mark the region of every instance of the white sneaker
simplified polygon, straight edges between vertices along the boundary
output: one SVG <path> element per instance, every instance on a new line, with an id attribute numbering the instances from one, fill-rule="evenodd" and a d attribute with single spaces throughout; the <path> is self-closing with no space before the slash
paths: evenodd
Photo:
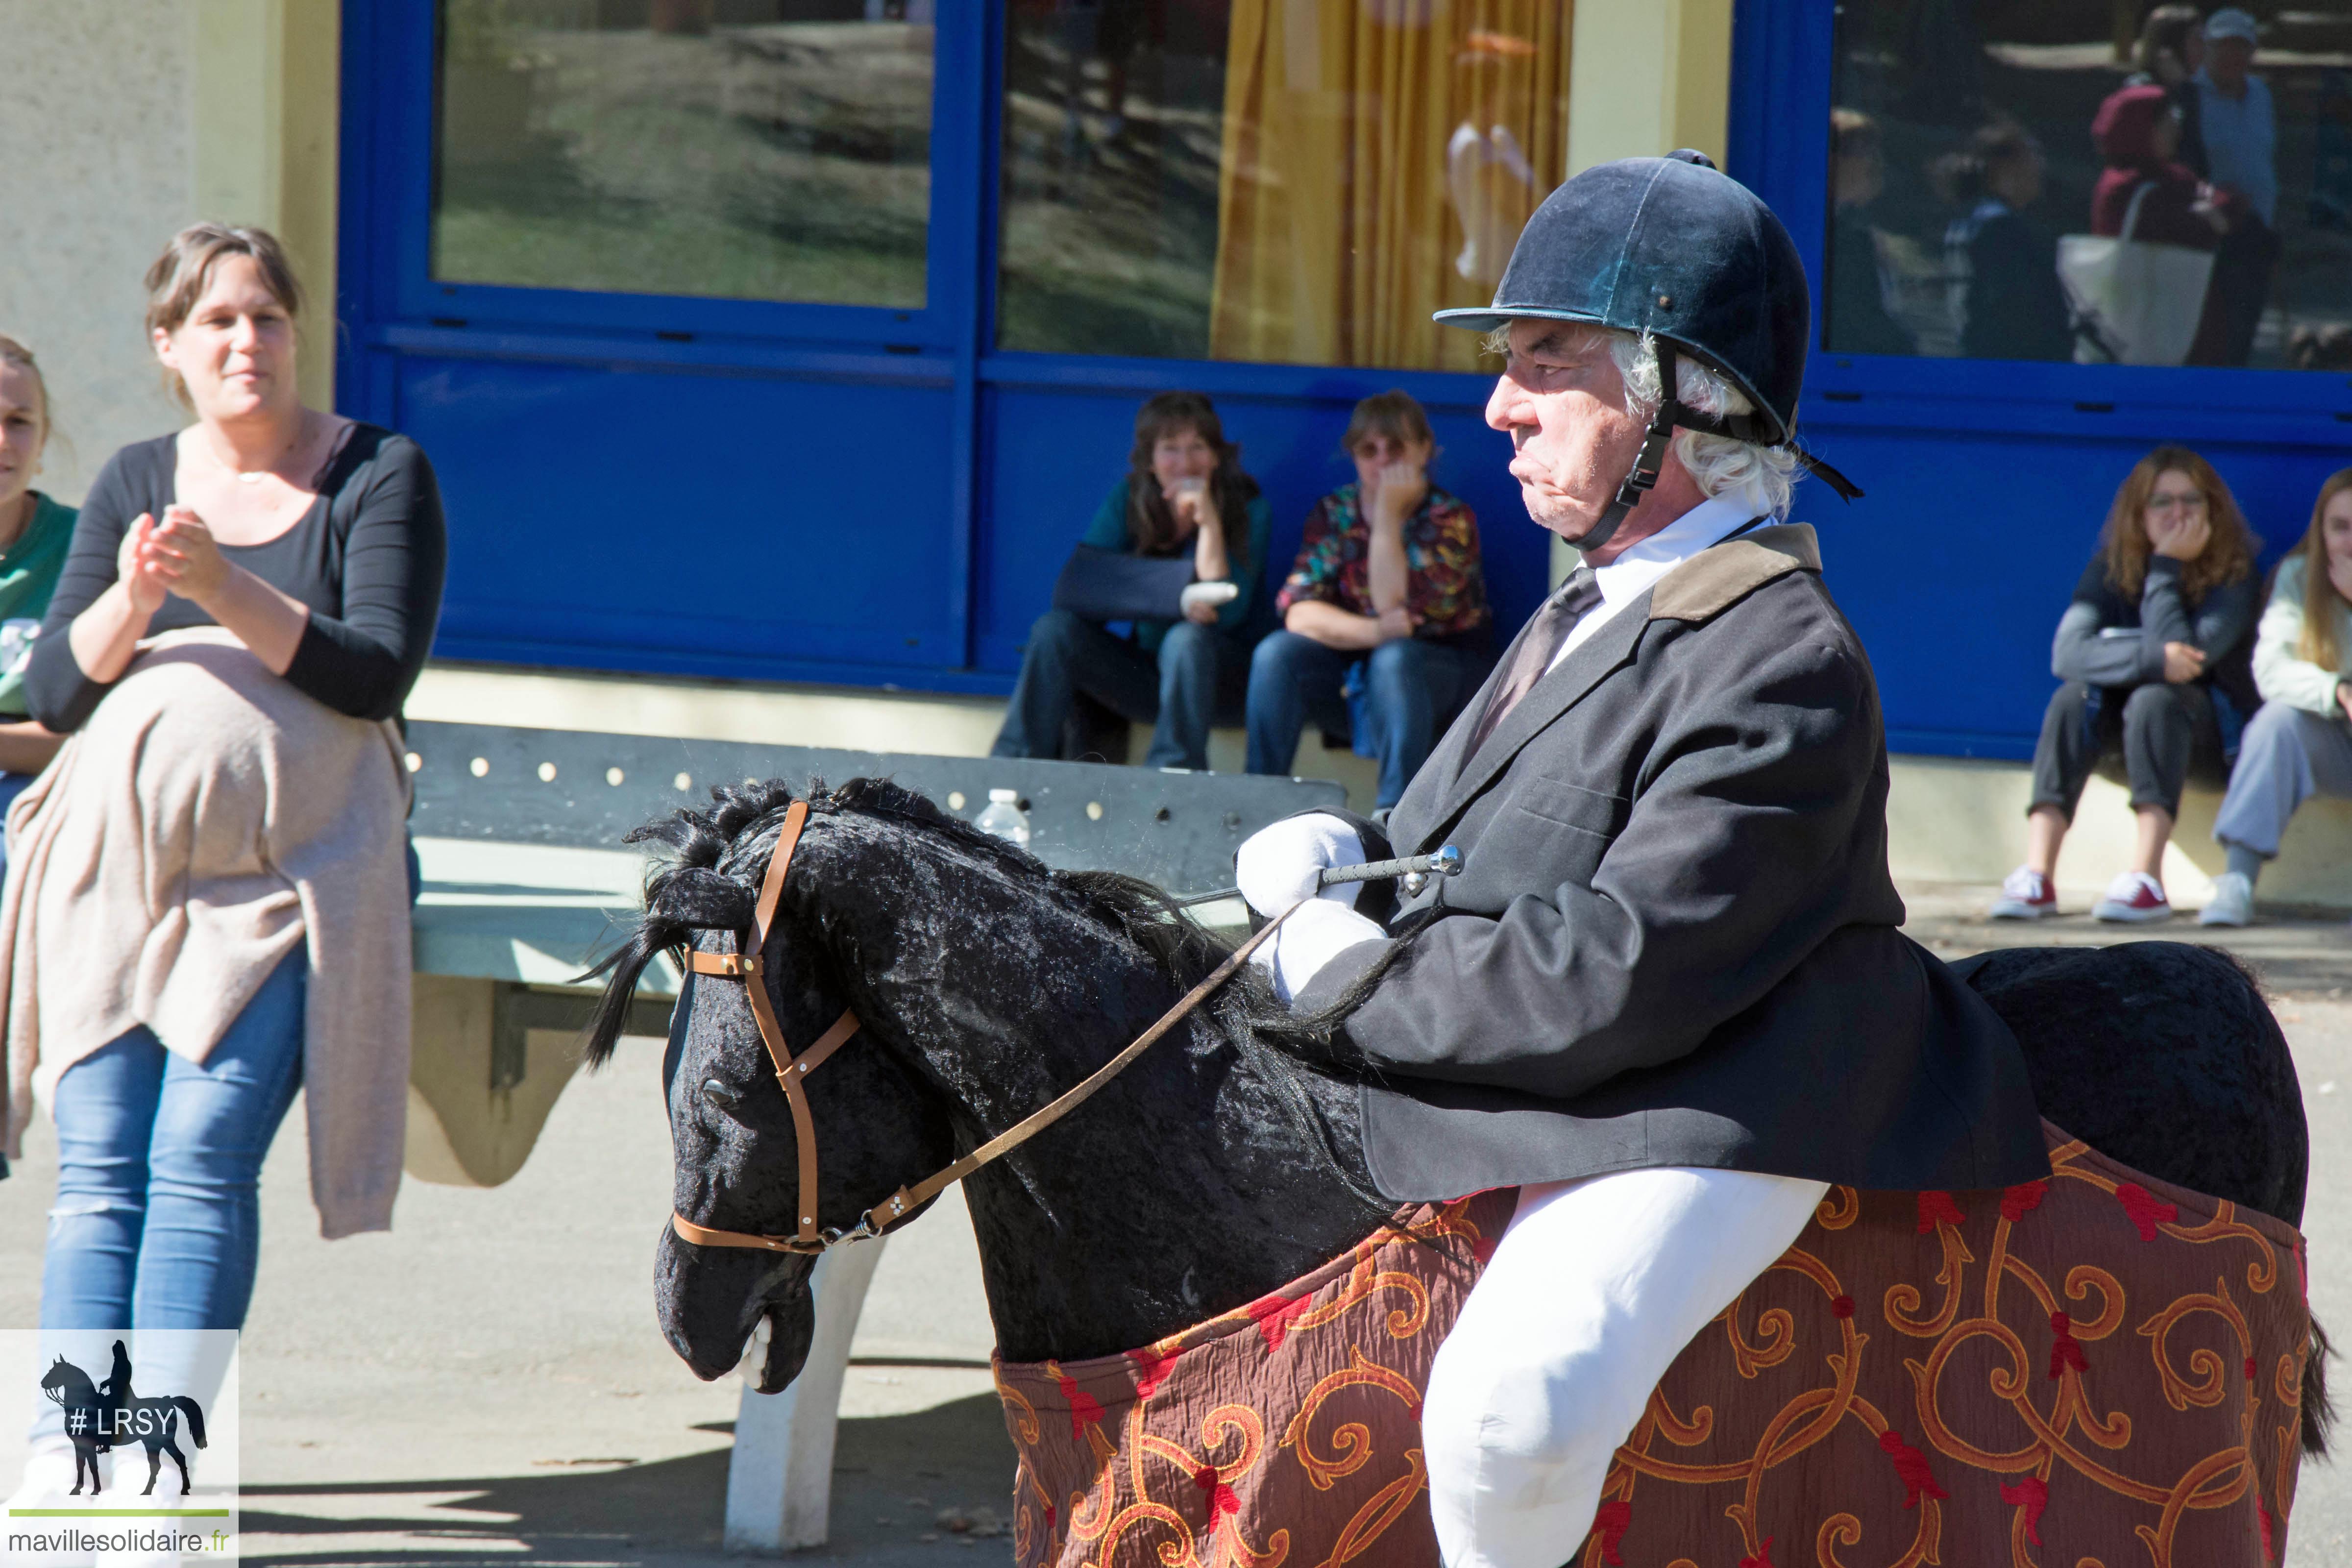
<path id="1" fill-rule="evenodd" d="M 2027 867 L 2021 866 L 2009 874 L 2002 883 L 2000 895 L 1990 906 L 1989 913 L 1992 919 L 2032 920 L 2054 915 L 2057 911 L 2054 889 L 2049 878 Z"/>
<path id="2" fill-rule="evenodd" d="M 2160 883 L 2144 872 L 2129 871 L 2118 875 L 2109 885 L 2104 896 L 2093 906 L 2094 918 L 2102 921 L 2137 923 L 2157 922 L 2169 919 L 2173 911 Z"/>
<path id="3" fill-rule="evenodd" d="M 2200 926 L 2243 927 L 2251 923 L 2253 886 L 2251 879 L 2242 873 L 2226 870 L 2215 881 L 2213 894 L 2199 913 Z"/>
<path id="4" fill-rule="evenodd" d="M 34 1448 L 27 1456 L 19 1487 L 0 1507 L 9 1510 L 54 1506 L 69 1498 L 77 1480 L 77 1458 L 71 1447 L 44 1446 Z M 90 1496 L 90 1489 L 85 1484 L 82 1496 Z M 81 1473 L 86 1483 L 86 1467 Z"/>

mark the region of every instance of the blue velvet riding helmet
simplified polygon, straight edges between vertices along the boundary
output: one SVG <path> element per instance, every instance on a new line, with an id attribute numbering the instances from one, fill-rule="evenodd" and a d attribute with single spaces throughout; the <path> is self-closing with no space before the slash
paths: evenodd
<path id="1" fill-rule="evenodd" d="M 1539 206 L 1522 230 L 1490 308 L 1438 310 L 1435 321 L 1484 331 L 1517 317 L 1577 321 L 1669 338 L 1745 391 L 1763 416 L 1758 434 L 1742 437 L 1770 446 L 1785 440 L 1794 423 L 1810 338 L 1810 296 L 1802 262 L 1784 226 L 1762 201 L 1697 153 L 1685 150 L 1662 158 L 1635 158 L 1596 165 L 1563 184 Z"/>
<path id="2" fill-rule="evenodd" d="M 1521 317 L 1580 321 L 1653 336 L 1658 347 L 1664 398 L 1643 453 L 1612 510 L 1575 545 L 1590 550 L 1603 544 L 1656 476 L 1674 426 L 1698 429 L 1763 446 L 1787 446 L 1843 495 L 1859 495 L 1842 476 L 1797 447 L 1792 436 L 1810 341 L 1810 294 L 1801 258 L 1783 225 L 1763 202 L 1696 151 L 1681 150 L 1662 158 L 1638 158 L 1595 165 L 1563 184 L 1531 216 L 1514 248 L 1491 307 L 1438 310 L 1440 322 L 1485 331 Z M 1684 353 L 1719 372 L 1755 404 L 1754 414 L 1716 417 L 1688 408 L 1677 401 L 1675 360 Z"/>

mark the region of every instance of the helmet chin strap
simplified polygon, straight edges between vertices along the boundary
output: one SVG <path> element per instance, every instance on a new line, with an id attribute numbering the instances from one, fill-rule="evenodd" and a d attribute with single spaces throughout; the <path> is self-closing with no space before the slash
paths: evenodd
<path id="1" fill-rule="evenodd" d="M 1762 442 L 1766 433 L 1754 415 L 1716 417 L 1682 405 L 1678 398 L 1678 354 L 1673 341 L 1661 336 L 1652 338 L 1661 382 L 1661 395 L 1655 413 L 1633 467 L 1596 523 L 1583 536 L 1569 542 L 1573 549 L 1586 554 L 1607 546 L 1632 510 L 1658 481 L 1675 427 L 1685 427 L 1749 442 Z M 1801 465 L 1850 502 L 1864 493 L 1837 469 L 1799 446 L 1792 437 L 1780 442 L 1794 452 Z"/>
<path id="2" fill-rule="evenodd" d="M 1661 395 L 1654 416 L 1631 469 L 1594 525 L 1583 535 L 1568 542 L 1580 553 L 1588 554 L 1609 544 L 1626 518 L 1659 479 L 1675 426 L 1690 417 L 1678 402 L 1677 355 L 1671 341 L 1662 336 L 1652 339 L 1661 383 Z"/>

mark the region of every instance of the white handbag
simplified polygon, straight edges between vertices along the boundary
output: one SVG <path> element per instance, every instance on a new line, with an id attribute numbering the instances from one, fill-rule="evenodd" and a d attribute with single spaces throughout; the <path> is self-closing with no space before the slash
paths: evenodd
<path id="1" fill-rule="evenodd" d="M 2076 339 L 2076 362 L 2160 365 L 2183 364 L 2199 326 L 2214 263 L 2213 252 L 2179 245 L 2134 238 L 2142 205 L 2155 184 L 2147 182 L 2133 195 L 2120 236 L 2067 235 L 2058 240 L 2057 272 L 2083 330 Z"/>

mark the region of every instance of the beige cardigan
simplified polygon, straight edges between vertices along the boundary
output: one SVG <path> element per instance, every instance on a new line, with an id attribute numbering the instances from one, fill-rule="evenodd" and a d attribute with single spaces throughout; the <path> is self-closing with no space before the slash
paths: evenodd
<path id="1" fill-rule="evenodd" d="M 201 1064 L 281 959 L 300 945 L 309 959 L 302 1069 L 313 1197 L 328 1238 L 387 1227 L 401 1173 L 410 1038 L 411 930 L 403 826 L 410 789 L 395 727 L 337 713 L 270 672 L 227 632 L 208 628 L 170 634 L 151 643 L 8 815 L 12 865 L 0 900 L 0 977 L 6 981 L 6 1153 L 17 1157 L 35 1096 L 49 1104 L 63 1070 L 136 1025 L 147 1026 L 171 1052 Z"/>

